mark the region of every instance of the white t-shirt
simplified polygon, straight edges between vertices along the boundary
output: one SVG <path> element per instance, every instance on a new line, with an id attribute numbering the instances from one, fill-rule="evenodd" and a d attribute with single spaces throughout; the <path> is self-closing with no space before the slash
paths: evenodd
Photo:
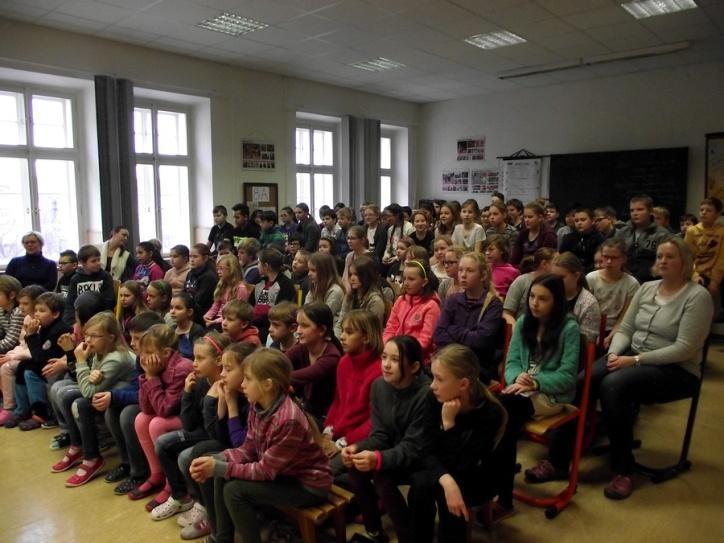
<path id="1" fill-rule="evenodd" d="M 485 231 L 482 225 L 475 223 L 470 231 L 465 232 L 463 223 L 456 225 L 452 235 L 452 240 L 455 245 L 459 245 L 464 247 L 469 251 L 475 250 L 476 243 L 479 241 L 484 241 L 486 238 Z"/>
<path id="2" fill-rule="evenodd" d="M 610 331 L 613 327 L 618 319 L 624 307 L 627 298 L 631 298 L 639 288 L 639 282 L 631 275 L 625 272 L 621 279 L 613 283 L 604 280 L 599 269 L 587 274 L 586 279 L 588 283 L 590 292 L 592 292 L 598 301 L 601 313 L 607 317 L 606 330 Z"/>

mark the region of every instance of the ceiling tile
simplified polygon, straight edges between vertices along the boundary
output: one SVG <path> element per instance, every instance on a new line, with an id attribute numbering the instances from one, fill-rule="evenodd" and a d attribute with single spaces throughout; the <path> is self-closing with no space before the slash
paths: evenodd
<path id="1" fill-rule="evenodd" d="M 599 76 L 610 76 L 623 75 L 639 71 L 637 67 L 632 63 L 628 61 L 616 61 L 607 63 L 588 66 L 588 69 Z"/>
<path id="2" fill-rule="evenodd" d="M 557 18 L 551 18 L 531 23 L 528 23 L 523 33 L 527 39 L 531 40 L 575 32 L 576 29 L 567 23 Z"/>
<path id="3" fill-rule="evenodd" d="M 155 4 L 162 2 L 164 0 L 96 0 L 100 3 L 106 4 L 114 6 L 131 10 L 142 10 L 147 8 Z"/>
<path id="4" fill-rule="evenodd" d="M 333 52 L 336 48 L 336 45 L 324 40 L 313 38 L 309 38 L 296 43 L 292 46 L 294 50 L 296 50 L 307 55 L 315 56 L 328 54 Z"/>
<path id="5" fill-rule="evenodd" d="M 144 11 L 146 13 L 173 20 L 177 22 L 194 25 L 208 19 L 215 17 L 220 14 L 218 9 L 196 5 L 188 0 L 164 0 L 153 5 Z"/>
<path id="6" fill-rule="evenodd" d="M 314 14 L 310 14 L 299 17 L 275 25 L 283 29 L 290 30 L 304 34 L 311 37 L 331 32 L 338 28 L 339 24 L 335 23 L 329 19 Z"/>
<path id="7" fill-rule="evenodd" d="M 550 74 L 555 80 L 562 82 L 571 82 L 592 79 L 598 76 L 583 66 L 578 68 L 573 68 L 554 72 Z"/>
<path id="8" fill-rule="evenodd" d="M 75 16 L 71 16 L 56 12 L 52 12 L 43 16 L 36 21 L 38 24 L 51 26 L 78 32 L 83 33 L 94 33 L 108 26 L 106 23 L 95 21 Z"/>
<path id="9" fill-rule="evenodd" d="M 610 25 L 629 22 L 633 20 L 632 16 L 620 6 L 609 6 L 611 7 L 602 8 L 571 15 L 563 17 L 563 20 L 580 29 L 588 29 L 608 26 Z"/>
<path id="10" fill-rule="evenodd" d="M 502 28 L 507 29 L 509 25 L 514 25 L 517 23 L 533 22 L 545 20 L 551 18 L 551 14 L 547 11 L 533 2 L 528 2 L 518 4 L 511 8 L 506 9 L 489 13 L 482 13 L 484 18 L 493 22 Z"/>
<path id="11" fill-rule="evenodd" d="M 48 12 L 48 10 L 36 7 L 13 3 L 0 4 L 0 15 L 8 17 L 16 20 L 32 22 Z"/>
<path id="12" fill-rule="evenodd" d="M 282 5 L 272 0 L 244 0 L 244 2 L 234 13 L 273 25 L 288 21 L 307 13 L 303 10 L 291 5 Z"/>
<path id="13" fill-rule="evenodd" d="M 276 46 L 285 47 L 307 38 L 308 37 L 304 34 L 290 30 L 281 29 L 276 27 L 268 27 L 257 31 L 246 34 L 245 38 L 249 40 Z"/>
<path id="14" fill-rule="evenodd" d="M 153 34 L 136 30 L 114 26 L 110 26 L 103 29 L 95 35 L 100 36 L 98 37 L 119 41 L 143 45 L 158 39 L 158 36 Z"/>
<path id="15" fill-rule="evenodd" d="M 185 41 L 166 37 L 162 37 L 148 44 L 149 47 L 185 54 L 189 54 L 198 51 L 203 48 L 200 45 Z"/>
<path id="16" fill-rule="evenodd" d="M 66 1 L 67 0 L 12 0 L 8 1 L 3 1 L 2 4 L 9 4 L 11 5 L 16 4 L 21 5 L 32 8 L 36 8 L 41 9 L 47 12 L 53 10 Z"/>
<path id="17" fill-rule="evenodd" d="M 582 12 L 598 8 L 603 8 L 611 5 L 610 0 L 588 0 L 584 1 L 580 0 L 536 0 L 539 5 L 553 14 L 557 16 L 564 16 Z"/>
<path id="18" fill-rule="evenodd" d="M 346 47 L 368 42 L 370 39 L 369 35 L 353 27 L 343 27 L 338 30 L 318 36 L 316 37 L 323 39 L 336 45 Z"/>
<path id="19" fill-rule="evenodd" d="M 442 21 L 434 26 L 437 30 L 451 37 L 461 40 L 466 37 L 498 30 L 499 28 L 494 24 L 482 18 L 472 14 L 463 19 L 457 19 L 446 21 Z"/>
<path id="20" fill-rule="evenodd" d="M 721 35 L 720 30 L 712 23 L 705 23 L 705 24 L 677 27 L 672 27 L 664 29 L 655 29 L 650 29 L 665 42 L 703 40 Z"/>
<path id="21" fill-rule="evenodd" d="M 382 20 L 392 16 L 392 12 L 386 10 L 363 2 L 360 0 L 343 0 L 328 7 L 314 12 L 317 15 L 336 21 L 347 24 L 353 25 L 361 21 L 368 21 L 373 22 L 377 20 Z"/>
<path id="22" fill-rule="evenodd" d="M 530 43 L 524 43 L 512 46 L 500 48 L 496 50 L 496 55 L 521 63 L 526 66 L 544 64 L 559 61 L 563 59 L 560 55 Z"/>
<path id="23" fill-rule="evenodd" d="M 106 24 L 112 24 L 131 15 L 132 11 L 101 3 L 82 0 L 76 0 L 67 2 L 57 8 L 54 12 L 105 23 Z"/>
<path id="24" fill-rule="evenodd" d="M 564 57 L 569 58 L 572 51 L 581 51 L 575 56 L 583 56 L 587 54 L 601 54 L 608 52 L 608 48 L 581 32 L 573 32 L 575 33 L 562 34 L 554 36 L 549 36 L 535 41 L 545 48 L 563 55 Z"/>
<path id="25" fill-rule="evenodd" d="M 223 51 L 239 53 L 252 55 L 269 48 L 268 44 L 250 40 L 242 37 L 235 37 L 214 45 L 212 46 L 215 48 Z"/>

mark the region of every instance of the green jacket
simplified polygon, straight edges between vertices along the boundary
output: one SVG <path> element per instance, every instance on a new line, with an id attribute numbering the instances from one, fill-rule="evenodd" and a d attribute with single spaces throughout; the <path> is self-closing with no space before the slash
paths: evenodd
<path id="1" fill-rule="evenodd" d="M 533 377 L 539 383 L 539 390 L 557 402 L 570 402 L 575 398 L 580 350 L 580 330 L 576 320 L 572 314 L 568 314 L 559 338 L 558 347 L 553 356 L 543 361 L 538 369 L 538 374 Z M 522 324 L 525 316 L 521 316 L 516 322 L 510 344 L 505 369 L 505 379 L 508 384 L 512 384 L 520 374 L 528 371 L 530 352 L 522 337 Z"/>

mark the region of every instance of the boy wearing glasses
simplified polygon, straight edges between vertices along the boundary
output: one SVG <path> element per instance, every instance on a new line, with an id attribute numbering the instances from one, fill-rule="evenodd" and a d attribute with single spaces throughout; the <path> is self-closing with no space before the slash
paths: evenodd
<path id="1" fill-rule="evenodd" d="M 67 250 L 60 253 L 58 264 L 59 277 L 54 292 L 59 293 L 65 301 L 67 298 L 70 282 L 78 267 L 78 258 L 76 254 L 73 250 Z"/>

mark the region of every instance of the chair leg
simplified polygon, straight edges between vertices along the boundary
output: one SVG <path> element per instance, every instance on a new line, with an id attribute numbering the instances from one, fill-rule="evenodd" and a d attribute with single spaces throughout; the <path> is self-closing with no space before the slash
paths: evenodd
<path id="1" fill-rule="evenodd" d="M 333 514 L 333 518 L 335 533 L 335 537 L 336 543 L 346 543 L 347 540 L 346 535 L 346 520 L 345 507 L 341 506 L 335 510 Z"/>
<path id="2" fill-rule="evenodd" d="M 316 543 L 316 528 L 314 522 L 310 519 L 299 517 L 298 524 L 302 538 L 304 543 Z"/>

